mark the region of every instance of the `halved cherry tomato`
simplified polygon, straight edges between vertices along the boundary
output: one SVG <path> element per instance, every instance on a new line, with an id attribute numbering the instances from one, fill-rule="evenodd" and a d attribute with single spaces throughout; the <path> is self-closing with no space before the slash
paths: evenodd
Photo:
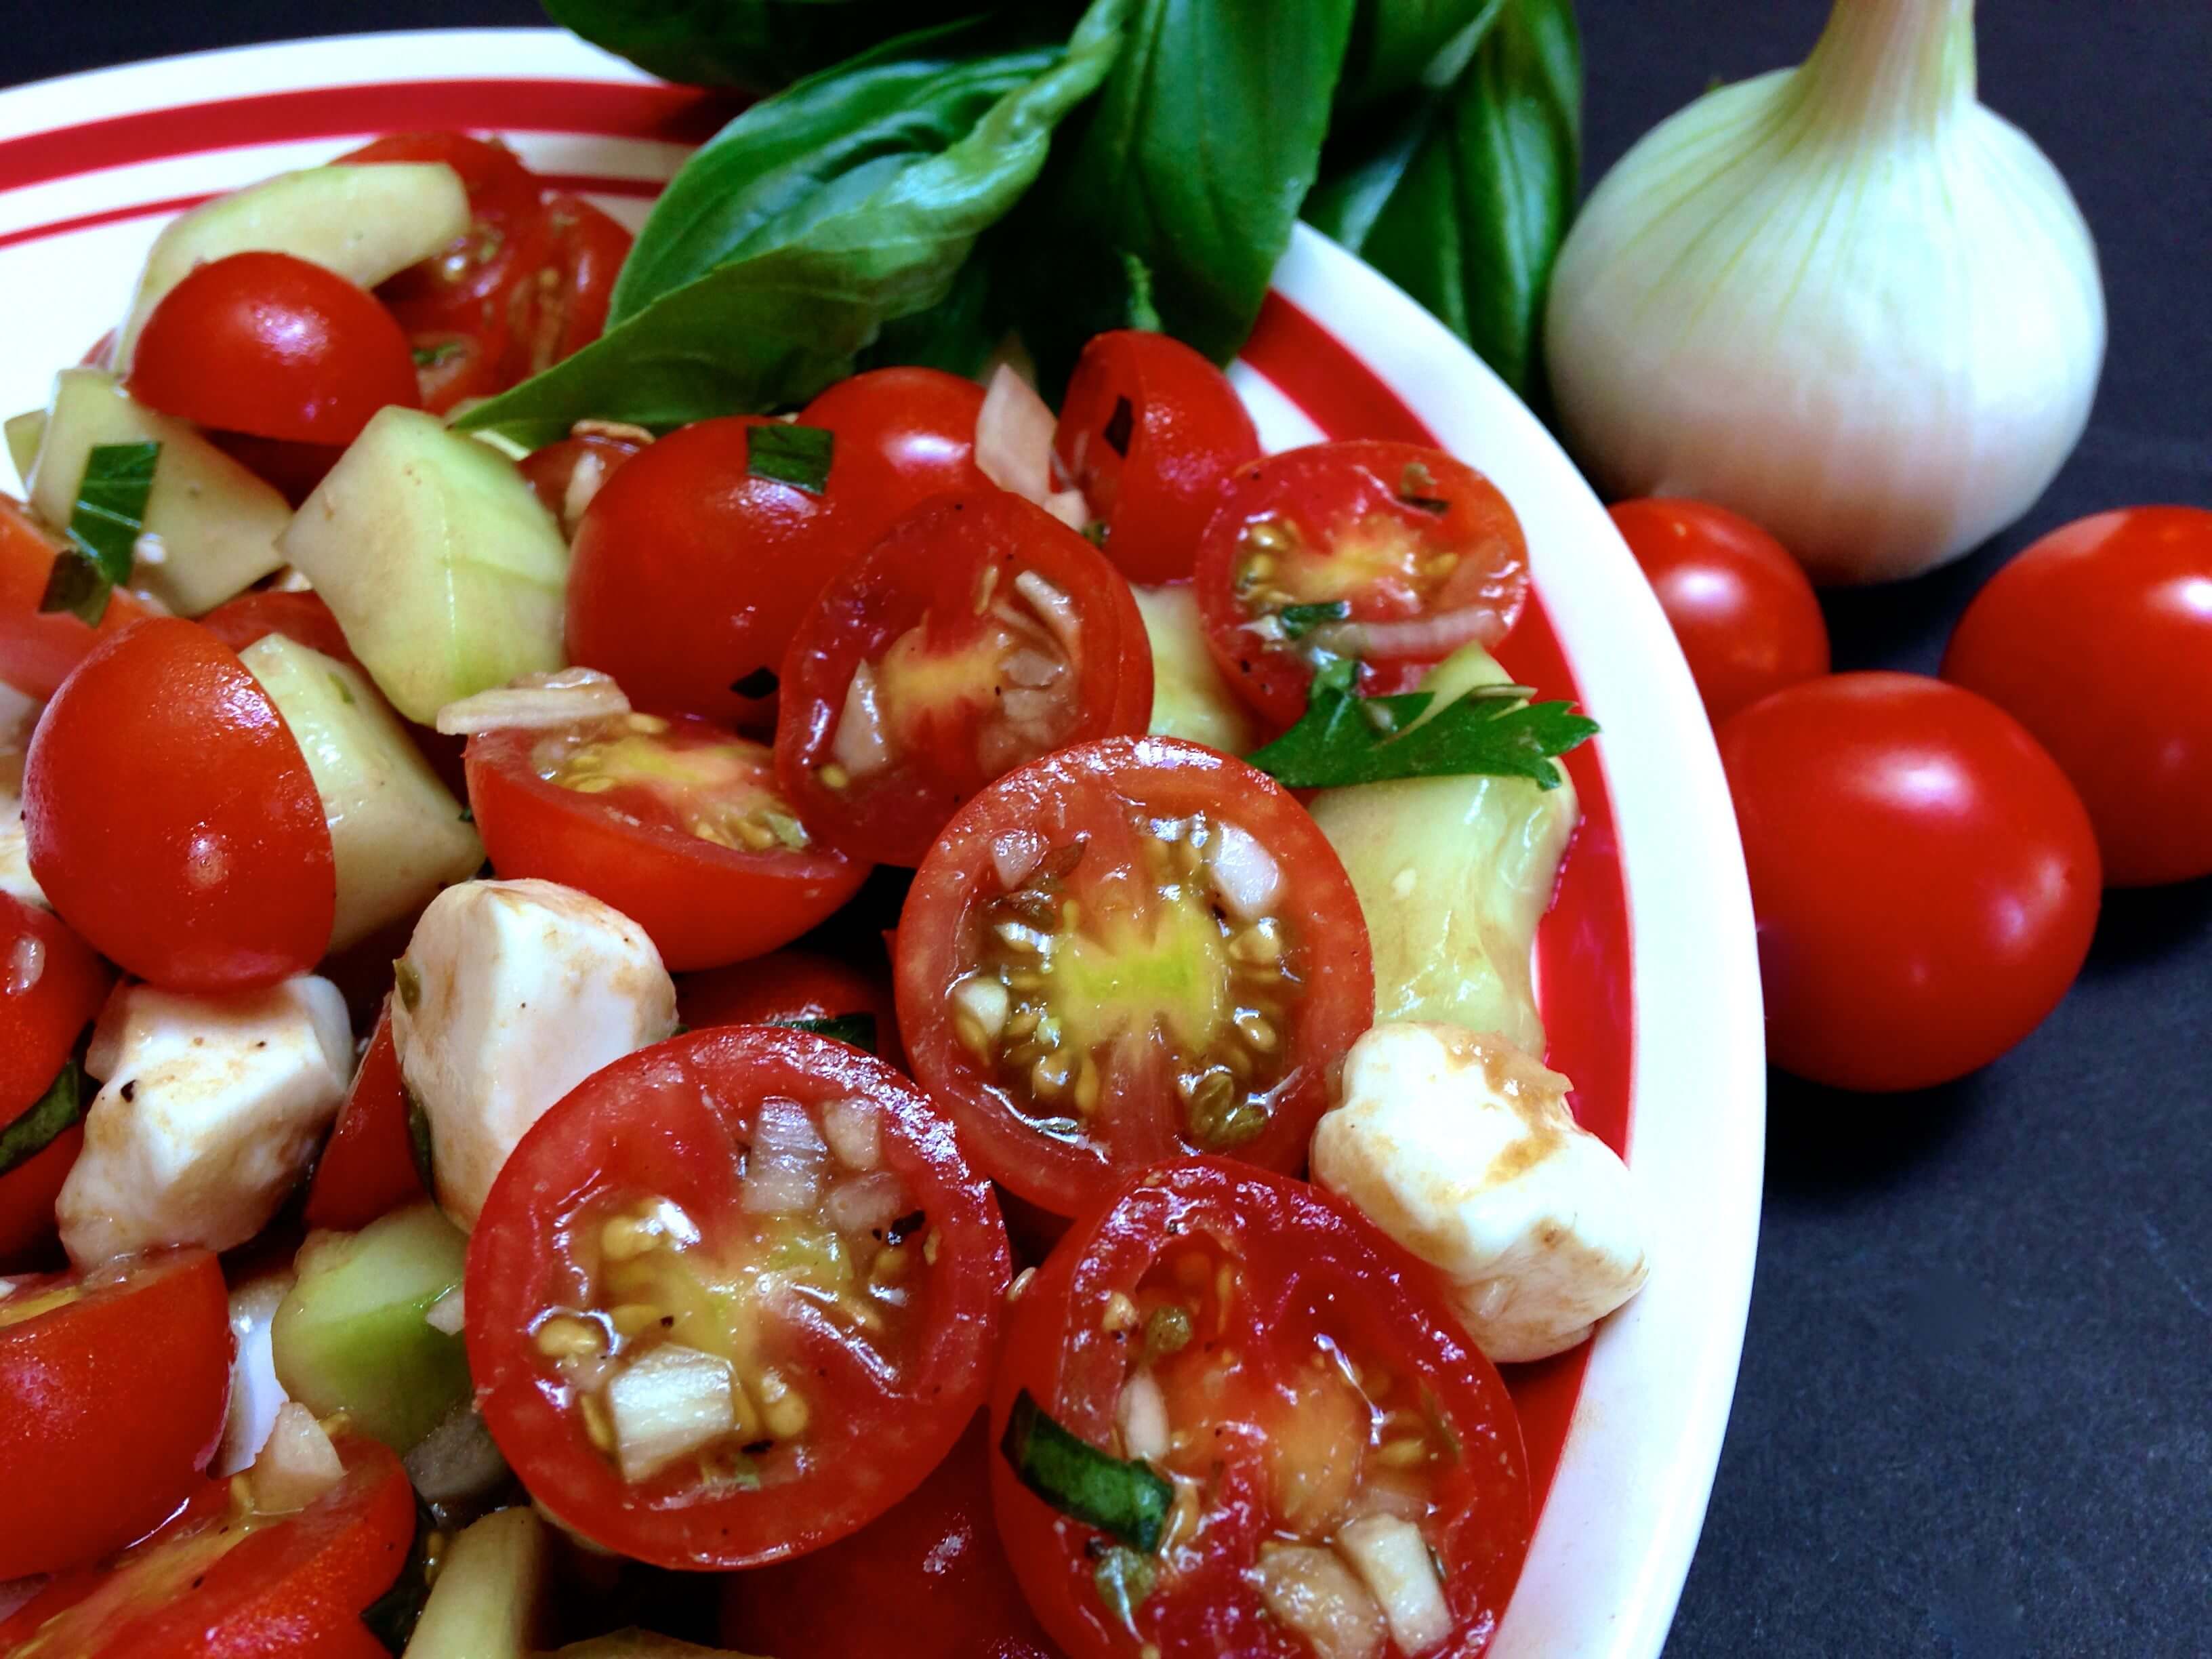
<path id="1" fill-rule="evenodd" d="M 424 1194 L 410 1133 L 407 1104 L 393 1039 L 387 998 L 309 1186 L 303 1218 L 308 1227 L 353 1231 Z"/>
<path id="2" fill-rule="evenodd" d="M 96 629 L 68 611 L 42 611 L 40 607 L 57 559 L 68 546 L 62 537 L 41 525 L 21 502 L 0 495 L 0 681 L 34 698 L 48 698 L 97 642 L 155 613 L 125 590 L 115 589 Z"/>
<path id="3" fill-rule="evenodd" d="M 1233 472 L 1259 459 L 1261 448 L 1251 417 L 1224 374 L 1198 351 L 1161 333 L 1124 330 L 1098 335 L 1085 347 L 1069 385 L 1054 439 L 1054 459 L 1104 527 L 1103 550 L 1133 582 L 1157 584 L 1191 576 L 1200 540 Z"/>
<path id="4" fill-rule="evenodd" d="M 0 894 L 0 1129 L 43 1096 L 106 996 L 113 975 L 94 951 L 54 915 L 5 894 Z"/>
<path id="5" fill-rule="evenodd" d="M 1781 543 L 1755 524 L 1723 507 L 1683 498 L 1648 498 L 1620 502 L 1609 514 L 1655 592 L 1684 653 L 1711 720 L 1716 725 L 1771 691 L 1828 673 L 1831 653 L 1823 615 L 1810 581 Z"/>
<path id="6" fill-rule="evenodd" d="M 836 383 L 818 395 L 801 411 L 800 422 L 833 431 L 845 469 L 838 487 L 851 496 L 854 533 L 860 547 L 871 545 L 921 501 L 948 491 L 986 489 L 991 483 L 974 462 L 975 428 L 986 394 L 977 382 L 918 365 L 870 370 Z"/>
<path id="7" fill-rule="evenodd" d="M 729 1576 L 724 1582 L 720 1635 L 725 1643 L 745 1651 L 841 1659 L 1059 1659 L 1022 1595 L 998 1536 L 991 1510 L 988 1417 L 980 1413 L 948 1456 L 914 1493 L 851 1537 L 790 1561 Z"/>
<path id="8" fill-rule="evenodd" d="M 838 1021 L 858 1016 L 872 1024 L 875 1053 L 890 1065 L 905 1070 L 887 963 L 868 973 L 846 961 L 811 950 L 790 948 L 708 972 L 689 975 L 678 981 L 678 1018 L 689 1029 L 748 1024 L 787 1024 Z"/>
<path id="9" fill-rule="evenodd" d="M 164 296 L 147 319 L 134 350 L 125 386 L 135 398 L 154 409 L 206 426 L 282 441 L 321 445 L 347 445 L 380 408 L 391 404 L 416 407 L 420 396 L 409 343 L 398 324 L 372 295 L 323 266 L 283 253 L 248 251 L 196 267 Z"/>
<path id="10" fill-rule="evenodd" d="M 1959 624 L 1942 662 L 1943 677 L 1998 702 L 2041 742 L 2077 787 L 2096 830 L 2106 881 L 2114 885 L 2150 885 L 2212 875 L 2212 512 L 2192 507 L 2146 507 L 2093 515 L 2051 532 L 2012 560 L 1982 589 Z"/>
<path id="11" fill-rule="evenodd" d="M 564 439 L 532 452 L 517 465 L 542 503 L 559 520 L 565 534 L 573 538 L 585 512 L 612 472 L 646 446 L 643 441 L 597 431 Z"/>
<path id="12" fill-rule="evenodd" d="M 59 1194 L 83 1147 L 83 1131 L 81 1121 L 64 1128 L 40 1151 L 0 1176 L 0 1273 L 9 1273 L 33 1267 L 53 1267 L 60 1262 L 56 1206 Z"/>
<path id="13" fill-rule="evenodd" d="M 1316 1652 L 1474 1656 L 1486 1646 L 1516 1580 L 1530 1539 L 1530 1501 L 1519 1421 L 1497 1370 L 1466 1340 L 1428 1274 L 1353 1212 L 1305 1183 L 1214 1159 L 1168 1164 L 1130 1177 L 1073 1228 L 1014 1301 L 993 1409 L 994 1434 L 1003 1436 L 1021 1395 L 1080 1440 L 1116 1459 L 1144 1459 L 1175 1491 L 1158 1551 L 1143 1551 L 1059 1511 L 1025 1485 L 1003 1448 L 992 1469 L 998 1526 L 1023 1588 L 1048 1631 L 1077 1659 L 1309 1658 Z M 1405 1565 L 1440 1590 L 1444 1619 L 1419 1645 L 1399 1642 L 1352 1562 L 1378 1533 L 1406 1548 Z M 1328 1645 L 1297 1632 L 1298 1620 L 1335 1633 Z"/>
<path id="14" fill-rule="evenodd" d="M 1266 775 L 1222 753 L 1180 739 L 1121 738 L 1054 753 L 998 781 L 949 823 L 917 874 L 901 915 L 895 967 L 901 1028 L 917 1078 L 951 1109 L 978 1164 L 1022 1197 L 1061 1215 L 1073 1215 L 1133 1169 L 1193 1152 L 1220 1152 L 1285 1171 L 1300 1169 L 1339 1060 L 1374 1016 L 1371 956 L 1358 902 L 1336 854 L 1304 807 Z"/>
<path id="15" fill-rule="evenodd" d="M 506 341 L 495 330 L 483 336 L 447 330 L 416 331 L 409 336 L 422 405 L 428 412 L 446 416 L 465 401 L 489 397 L 506 388 L 501 368 Z"/>
<path id="16" fill-rule="evenodd" d="M 238 596 L 198 618 L 199 623 L 234 651 L 241 652 L 266 635 L 276 633 L 342 662 L 358 666 L 341 627 L 325 600 L 311 590 L 258 589 Z"/>
<path id="17" fill-rule="evenodd" d="M 659 441 L 629 461 L 599 490 L 575 530 L 568 592 L 566 644 L 573 662 L 611 673 L 638 705 L 688 710 L 757 732 L 774 726 L 778 672 L 787 644 L 823 584 L 862 549 L 848 508 L 858 511 L 849 460 L 832 445 L 825 488 L 816 492 L 752 467 L 750 433 L 777 424 L 753 416 L 700 422 Z"/>
<path id="18" fill-rule="evenodd" d="M 547 1513 L 601 1547 L 667 1568 L 733 1568 L 785 1559 L 854 1532 L 914 1490 L 951 1448 L 985 1393 L 1009 1269 L 1007 1243 L 988 1182 L 968 1168 L 957 1139 L 931 1099 L 890 1067 L 855 1048 L 799 1030 L 749 1027 L 692 1033 L 635 1053 L 595 1073 L 532 1126 L 500 1173 L 471 1242 L 466 1283 L 468 1358 L 487 1425 L 509 1462 Z"/>
<path id="19" fill-rule="evenodd" d="M 868 867 L 817 842 L 779 793 L 770 751 L 702 718 L 630 714 L 551 731 L 501 730 L 471 738 L 467 750 L 468 796 L 489 859 L 501 875 L 550 878 L 598 896 L 644 927 L 672 970 L 715 966 L 769 951 L 799 936 L 842 906 L 866 878 Z"/>
<path id="20" fill-rule="evenodd" d="M 397 1456 L 368 1437 L 339 1432 L 333 1442 L 344 1473 L 335 1486 L 300 1510 L 279 1514 L 256 1512 L 230 1482 L 206 1482 L 173 1522 L 100 1570 L 64 1575 L 0 1628 L 10 1659 L 367 1659 L 385 1650 L 361 1623 L 361 1615 L 392 1584 L 407 1558 L 416 1520 L 414 1496 Z"/>
<path id="21" fill-rule="evenodd" d="M 62 916 L 93 946 L 133 974 L 176 990 L 214 991 L 268 985 L 313 967 L 328 945 L 337 896 L 332 852 L 323 807 L 297 741 L 234 652 L 197 623 L 155 617 L 100 642 L 56 694 L 33 736 L 26 763 L 23 811 L 32 872 Z"/>
<path id="22" fill-rule="evenodd" d="M 229 1388 L 232 1341 L 224 1281 L 214 1255 L 195 1249 L 121 1261 L 94 1271 L 13 1280 L 0 1296 L 0 1580 L 87 1564 L 139 1537 L 174 1511 L 198 1483 L 222 1434 Z"/>
<path id="23" fill-rule="evenodd" d="M 1717 737 L 1740 825 L 1758 927 L 1770 1057 L 1790 1072 L 1837 1087 L 1886 1091 L 1931 1086 L 1982 1066 L 2021 1042 L 2058 1003 L 2084 962 L 2098 919 L 2100 875 L 2096 842 L 2082 804 L 2057 765 L 2010 715 L 1974 694 L 1937 680 L 1898 673 L 1860 672 L 1814 680 L 1774 693 L 1729 720 Z"/>
<path id="24" fill-rule="evenodd" d="M 1387 695 L 1413 690 L 1425 669 L 1468 642 L 1495 643 L 1510 632 L 1527 599 L 1528 554 L 1517 518 L 1498 489 L 1480 473 L 1440 451 L 1396 441 L 1357 441 L 1316 445 L 1273 455 L 1238 471 L 1200 541 L 1194 581 L 1212 653 L 1231 682 L 1262 715 L 1285 726 L 1303 714 L 1316 664 L 1322 655 L 1359 658 L 1361 692 Z"/>
<path id="25" fill-rule="evenodd" d="M 1050 750 L 1146 728 L 1152 700 L 1151 645 L 1126 581 L 1088 542 L 1032 503 L 996 489 L 937 497 L 913 511 L 824 590 L 790 642 L 775 747 L 779 777 L 811 829 L 854 856 L 897 865 L 917 865 L 951 814 L 992 780 Z"/>
<path id="26" fill-rule="evenodd" d="M 615 280 L 633 242 L 631 233 L 602 210 L 570 193 L 546 198 L 526 252 L 532 263 L 509 293 L 505 331 L 507 344 L 501 377 L 511 384 L 536 374 L 599 338 L 606 324 Z"/>

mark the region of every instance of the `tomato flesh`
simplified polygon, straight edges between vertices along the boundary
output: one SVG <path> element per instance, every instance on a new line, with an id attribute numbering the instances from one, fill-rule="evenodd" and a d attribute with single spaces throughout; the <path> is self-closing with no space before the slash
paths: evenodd
<path id="1" fill-rule="evenodd" d="M 490 1431 L 538 1500 L 564 1523 L 606 1547 L 665 1567 L 737 1567 L 782 1559 L 849 1534 L 912 1490 L 949 1449 L 980 1401 L 1008 1267 L 1005 1233 L 986 1184 L 967 1170 L 956 1140 L 928 1098 L 872 1056 L 805 1032 L 751 1026 L 695 1033 L 643 1051 L 599 1072 L 538 1122 L 502 1170 L 471 1244 L 467 1296 L 470 1362 Z"/>
<path id="2" fill-rule="evenodd" d="M 901 1029 L 919 1078 L 951 1103 L 985 1168 L 1027 1200 L 1069 1215 L 1125 1170 L 1189 1152 L 1226 1152 L 1285 1170 L 1297 1167 L 1326 1097 L 1328 1071 L 1372 1017 L 1372 972 L 1364 924 L 1340 863 L 1304 810 L 1262 773 L 1198 744 L 1153 738 L 1108 740 L 1048 756 L 1001 781 L 956 817 L 921 867 L 902 915 L 896 953 Z"/>
<path id="3" fill-rule="evenodd" d="M 1488 1644 L 1529 1540 L 1529 1496 L 1518 1423 L 1497 1370 L 1467 1343 L 1427 1278 L 1354 1213 L 1303 1183 L 1213 1159 L 1164 1164 L 1131 1178 L 1076 1225 L 1016 1298 L 993 1413 L 1001 1433 L 1021 1391 L 1079 1438 L 1117 1458 L 1146 1460 L 1174 1486 L 1158 1550 L 1147 1555 L 1053 1509 L 1000 1456 L 993 1474 L 999 1527 L 1027 1595 L 1055 1639 L 1079 1659 L 1183 1659 L 1227 1652 L 1275 1659 L 1403 1650 L 1355 1565 L 1354 1540 L 1377 1525 L 1412 1528 L 1443 1603 L 1443 1622 L 1418 1651 L 1471 1656 Z"/>
<path id="4" fill-rule="evenodd" d="M 313 1177 L 302 1217 L 308 1227 L 353 1231 L 425 1194 L 413 1147 L 404 1090 L 396 1051 L 387 999 Z"/>

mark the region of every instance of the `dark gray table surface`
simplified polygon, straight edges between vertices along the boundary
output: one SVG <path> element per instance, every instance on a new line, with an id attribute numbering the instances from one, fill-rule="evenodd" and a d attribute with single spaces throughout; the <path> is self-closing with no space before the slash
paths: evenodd
<path id="1" fill-rule="evenodd" d="M 2036 1036 L 1996 1065 L 1956 1086 L 1878 1102 L 1774 1081 L 1760 1262 L 1736 1403 L 1705 1532 L 1667 1652 L 1674 1659 L 1741 1655 L 2172 1656 L 2212 1654 L 2212 883 L 2108 898 L 2092 961 L 2073 994 Z M 2111 349 L 2091 430 L 2058 481 L 2022 524 L 1960 566 L 1905 587 L 1831 602 L 1838 665 L 1934 670 L 1954 618 L 1984 578 L 2038 533 L 2085 513 L 2138 501 L 2212 502 L 2212 12 L 2209 0 L 2002 0 L 1979 17 L 1984 98 L 2037 138 L 2069 180 L 2099 240 L 2111 313 Z M 1590 181 L 1642 131 L 1711 84 L 1797 60 L 1819 31 L 1821 0 L 1583 0 Z M 343 29 L 539 21 L 528 0 L 328 0 L 305 10 L 270 0 L 209 0 L 200 7 L 51 7 L 12 33 L 3 76 L 21 81 L 171 52 Z"/>

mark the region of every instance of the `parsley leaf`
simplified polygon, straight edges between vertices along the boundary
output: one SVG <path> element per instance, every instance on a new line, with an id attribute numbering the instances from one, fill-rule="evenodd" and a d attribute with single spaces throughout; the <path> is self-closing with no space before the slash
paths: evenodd
<path id="1" fill-rule="evenodd" d="M 66 532 L 70 550 L 57 557 L 39 607 L 42 612 L 69 611 L 93 627 L 102 620 L 113 587 L 129 581 L 161 447 L 157 441 L 92 446 Z"/>
<path id="2" fill-rule="evenodd" d="M 1326 664 L 1315 675 L 1307 711 L 1287 732 L 1246 758 L 1290 788 L 1325 788 L 1412 778 L 1475 775 L 1526 777 L 1549 791 L 1561 780 L 1554 759 L 1598 732 L 1598 726 L 1562 702 L 1531 703 L 1529 688 L 1510 685 L 1479 686 L 1424 720 L 1434 694 L 1425 692 L 1370 698 L 1354 692 L 1358 665 L 1347 658 Z"/>

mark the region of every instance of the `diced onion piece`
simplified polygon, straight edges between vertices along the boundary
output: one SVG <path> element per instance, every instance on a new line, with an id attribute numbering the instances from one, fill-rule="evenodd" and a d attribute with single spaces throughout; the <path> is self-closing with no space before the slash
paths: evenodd
<path id="1" fill-rule="evenodd" d="M 1386 1629 L 1383 1615 L 1354 1573 L 1332 1552 L 1308 1546 L 1272 1546 L 1262 1548 L 1251 1576 L 1269 1613 L 1310 1644 L 1316 1659 L 1376 1659 L 1384 1649 Z"/>
<path id="2" fill-rule="evenodd" d="M 458 1336 L 463 1333 L 465 1314 L 463 1286 L 457 1285 L 441 1297 L 425 1313 L 425 1322 L 447 1335 Z"/>
<path id="3" fill-rule="evenodd" d="M 875 1170 L 881 1162 L 881 1117 L 876 1106 L 864 1097 L 854 1096 L 832 1100 L 823 1108 L 821 1132 L 833 1156 L 848 1168 L 864 1171 Z"/>
<path id="4" fill-rule="evenodd" d="M 886 1170 L 845 1180 L 832 1188 L 823 1205 L 823 1218 L 829 1225 L 841 1233 L 854 1234 L 882 1231 L 911 1207 L 906 1191 L 897 1176 Z"/>
<path id="5" fill-rule="evenodd" d="M 871 665 L 864 661 L 856 668 L 848 686 L 831 745 L 831 760 L 854 777 L 866 776 L 889 765 L 891 757 L 888 730 L 876 678 Z"/>
<path id="6" fill-rule="evenodd" d="M 442 734 L 467 736 L 495 730 L 544 730 L 562 728 L 583 720 L 630 713 L 629 702 L 612 678 L 592 669 L 573 667 L 551 672 L 521 676 L 507 686 L 484 691 L 443 706 L 435 716 L 435 729 Z"/>
<path id="7" fill-rule="evenodd" d="M 307 1507 L 339 1482 L 345 1472 L 333 1444 L 312 1412 L 296 1401 L 287 1401 L 277 1412 L 270 1434 L 248 1474 L 254 1508 L 268 1514 L 291 1513 Z"/>
<path id="8" fill-rule="evenodd" d="M 1164 1395 L 1157 1379 L 1149 1369 L 1141 1368 L 1133 1372 L 1123 1387 L 1117 1405 L 1117 1418 L 1125 1457 L 1159 1462 L 1165 1459 L 1170 1450 L 1170 1425 Z"/>
<path id="9" fill-rule="evenodd" d="M 829 1149 L 804 1104 L 787 1097 L 770 1097 L 761 1102 L 740 1191 L 740 1208 L 750 1214 L 779 1214 L 812 1211 L 818 1200 Z"/>
<path id="10" fill-rule="evenodd" d="M 563 526 L 571 535 L 610 473 L 602 453 L 587 448 L 578 459 L 572 468 L 563 495 L 561 516 Z"/>
<path id="11" fill-rule="evenodd" d="M 497 1488 L 507 1478 L 508 1468 L 479 1413 L 470 1404 L 452 1413 L 402 1459 L 414 1488 L 433 1504 L 455 1504 L 480 1498 Z"/>
<path id="12" fill-rule="evenodd" d="M 625 1480 L 637 1482 L 732 1431 L 735 1425 L 730 1363 L 721 1358 L 677 1344 L 663 1343 L 645 1353 L 608 1383 L 604 1396 L 615 1433 L 617 1462 Z"/>
<path id="13" fill-rule="evenodd" d="M 1470 643 L 1493 644 L 1504 635 L 1504 618 L 1496 610 L 1470 605 L 1401 621 L 1328 623 L 1315 629 L 1308 637 L 1313 647 L 1341 656 L 1416 662 L 1440 660 Z"/>
<path id="14" fill-rule="evenodd" d="M 1234 916 L 1241 921 L 1254 921 L 1273 911 L 1282 896 L 1283 878 L 1277 862 L 1255 837 L 1234 824 L 1222 823 L 1209 842 L 1206 853 L 1214 890 Z"/>
<path id="15" fill-rule="evenodd" d="M 1043 858 L 1047 848 L 1042 837 L 1030 830 L 1009 830 L 994 836 L 990 848 L 994 873 L 1004 889 L 1011 890 L 1021 884 L 1034 872 Z"/>
<path id="16" fill-rule="evenodd" d="M 1004 1030 L 1011 1011 L 1011 995 L 1006 985 L 995 977 L 976 973 L 955 984 L 949 996 L 956 1013 L 972 1020 L 987 1039 L 994 1042 Z"/>
<path id="17" fill-rule="evenodd" d="M 1370 1516 L 1346 1525 L 1334 1540 L 1384 1611 L 1393 1639 L 1407 1656 L 1419 1656 L 1451 1635 L 1453 1620 L 1433 1561 L 1420 1531 L 1412 1522 L 1394 1516 Z"/>
<path id="18" fill-rule="evenodd" d="M 978 469 L 1000 487 L 1035 503 L 1073 528 L 1081 528 L 1089 520 L 1088 507 L 1079 490 L 1059 488 L 1052 448 L 1057 419 L 1031 384 L 1011 366 L 1001 362 L 993 373 L 977 421 L 974 453 Z"/>

